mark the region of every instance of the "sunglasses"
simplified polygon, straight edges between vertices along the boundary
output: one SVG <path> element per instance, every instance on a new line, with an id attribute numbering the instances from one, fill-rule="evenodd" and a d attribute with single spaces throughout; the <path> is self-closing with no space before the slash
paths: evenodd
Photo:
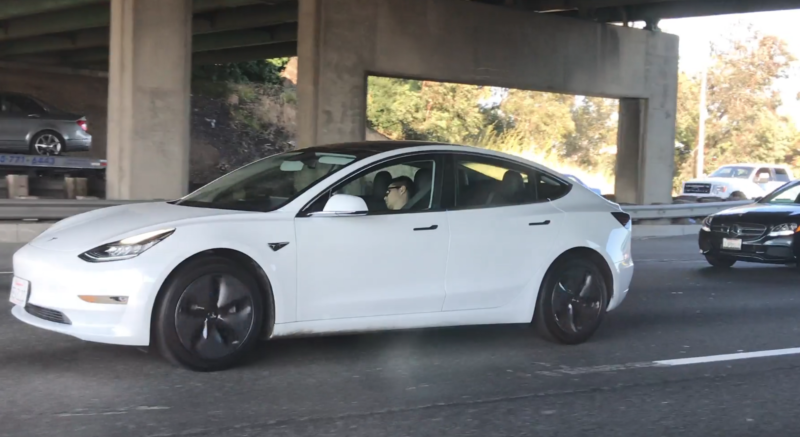
<path id="1" fill-rule="evenodd" d="M 390 190 L 402 188 L 398 186 L 390 186 L 387 188 L 386 195 L 387 195 L 392 191 Z"/>

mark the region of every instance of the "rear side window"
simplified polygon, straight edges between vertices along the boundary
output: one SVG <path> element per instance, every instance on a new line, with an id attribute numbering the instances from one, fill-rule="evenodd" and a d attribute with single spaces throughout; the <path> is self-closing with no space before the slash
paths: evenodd
<path id="1" fill-rule="evenodd" d="M 7 95 L 6 98 L 9 105 L 10 112 L 13 113 L 28 115 L 33 114 L 41 115 L 45 112 L 43 108 L 31 99 L 22 96 L 12 95 Z"/>
<path id="2" fill-rule="evenodd" d="M 781 168 L 776 168 L 775 171 L 775 180 L 781 182 L 788 182 L 791 180 L 790 176 L 786 170 Z"/>
<path id="3" fill-rule="evenodd" d="M 456 156 L 454 161 L 455 179 L 455 209 L 496 207 L 521 205 L 556 199 L 566 194 L 571 186 L 543 173 L 514 163 L 489 158 L 469 156 Z"/>

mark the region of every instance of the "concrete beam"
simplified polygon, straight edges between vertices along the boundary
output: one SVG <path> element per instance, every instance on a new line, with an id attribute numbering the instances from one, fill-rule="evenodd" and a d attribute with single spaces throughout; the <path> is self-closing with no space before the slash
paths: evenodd
<path id="1" fill-rule="evenodd" d="M 66 9 L 85 6 L 102 3 L 108 3 L 108 0 L 5 0 L 0 7 L 0 20 L 7 20 L 13 18 L 50 12 L 60 11 Z"/>
<path id="2" fill-rule="evenodd" d="M 221 10 L 213 13 L 195 15 L 193 22 L 193 34 L 200 34 L 261 27 L 294 22 L 298 22 L 298 7 L 296 2 L 285 2 L 274 6 L 268 5 L 261 5 Z"/>
<path id="3" fill-rule="evenodd" d="M 286 53 L 289 46 L 295 47 L 297 38 L 297 24 L 293 23 L 280 25 L 254 30 L 223 32 L 200 35 L 193 38 L 192 47 L 192 52 L 213 52 L 209 55 L 201 58 L 205 64 L 220 62 L 237 62 L 235 61 L 217 61 L 221 59 L 234 59 L 241 60 L 264 59 L 259 55 L 263 52 L 269 54 L 273 53 L 280 53 L 274 57 L 294 56 L 296 48 L 291 49 L 292 53 L 287 55 L 280 54 Z M 25 55 L 12 57 L 12 61 L 43 65 L 58 65 L 79 66 L 107 64 L 109 57 L 109 48 L 101 47 L 71 51 L 66 53 Z M 228 55 L 220 52 L 230 49 L 245 48 L 253 46 L 260 47 L 251 51 L 243 50 L 234 52 Z M 288 43 L 288 45 L 278 49 L 270 49 L 265 46 Z M 206 62 L 213 59 L 215 62 Z"/>
<path id="4" fill-rule="evenodd" d="M 295 41 L 297 40 L 297 24 L 286 24 L 267 28 L 248 30 L 214 33 L 195 36 L 192 43 L 192 48 L 193 52 L 203 52 L 262 45 Z"/>
<path id="5" fill-rule="evenodd" d="M 279 58 L 297 56 L 297 44 L 293 42 L 273 44 L 218 51 L 212 51 L 196 53 L 193 57 L 192 61 L 193 65 L 202 65 L 217 64 L 249 61 L 253 60 Z"/>
<path id="6" fill-rule="evenodd" d="M 649 4 L 631 5 L 624 7 L 597 8 L 591 12 L 590 17 L 601 22 L 646 21 L 661 19 L 669 19 L 744 13 L 765 12 L 800 8 L 800 0 L 705 0 L 691 2 L 687 1 L 679 2 L 671 1 Z M 560 15 L 578 17 L 578 11 L 569 11 Z"/>
<path id="7" fill-rule="evenodd" d="M 63 50 L 72 50 L 97 47 L 107 47 L 109 43 L 109 28 L 105 27 L 79 31 L 71 34 L 51 35 L 44 36 L 7 42 L 0 45 L 0 57 L 7 56 L 58 51 Z"/>
<path id="8" fill-rule="evenodd" d="M 0 29 L 0 41 L 16 39 L 92 28 L 107 27 L 109 23 L 110 13 L 108 5 L 100 5 L 90 6 L 23 17 L 6 21 Z"/>
<path id="9" fill-rule="evenodd" d="M 297 3 L 290 1 L 272 0 L 271 2 L 252 0 L 195 0 L 193 10 L 197 15 L 193 21 L 193 33 L 207 33 L 250 28 L 297 21 Z M 99 4 L 7 20 L 0 27 L 0 41 L 4 41 L 109 26 L 110 10 L 106 0 L 105 4 Z M 215 10 L 224 7 L 228 9 Z"/>

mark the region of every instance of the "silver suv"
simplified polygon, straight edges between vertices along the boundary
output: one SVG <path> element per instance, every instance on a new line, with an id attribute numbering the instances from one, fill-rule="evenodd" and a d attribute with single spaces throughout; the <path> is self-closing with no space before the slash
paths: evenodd
<path id="1" fill-rule="evenodd" d="M 0 151 L 15 153 L 25 153 L 41 155 L 59 155 L 69 151 L 88 151 L 91 147 L 92 138 L 88 131 L 87 119 L 83 116 L 69 113 L 57 109 L 31 96 L 13 93 L 0 93 Z"/>

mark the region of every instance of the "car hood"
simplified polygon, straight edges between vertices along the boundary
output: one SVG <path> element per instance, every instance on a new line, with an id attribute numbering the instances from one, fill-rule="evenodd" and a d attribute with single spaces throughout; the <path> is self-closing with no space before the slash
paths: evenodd
<path id="1" fill-rule="evenodd" d="M 755 204 L 746 205 L 725 210 L 714 215 L 714 221 L 725 222 L 737 222 L 756 223 L 770 225 L 785 223 L 789 222 L 800 223 L 800 205 L 782 205 L 754 203 Z"/>
<path id="2" fill-rule="evenodd" d="M 192 207 L 176 205 L 165 202 L 155 202 L 151 203 L 138 203 L 104 208 L 73 216 L 58 222 L 29 243 L 33 246 L 49 250 L 64 251 L 88 250 L 98 246 L 142 233 L 169 227 L 173 227 L 206 218 L 247 213 L 239 211 Z"/>

